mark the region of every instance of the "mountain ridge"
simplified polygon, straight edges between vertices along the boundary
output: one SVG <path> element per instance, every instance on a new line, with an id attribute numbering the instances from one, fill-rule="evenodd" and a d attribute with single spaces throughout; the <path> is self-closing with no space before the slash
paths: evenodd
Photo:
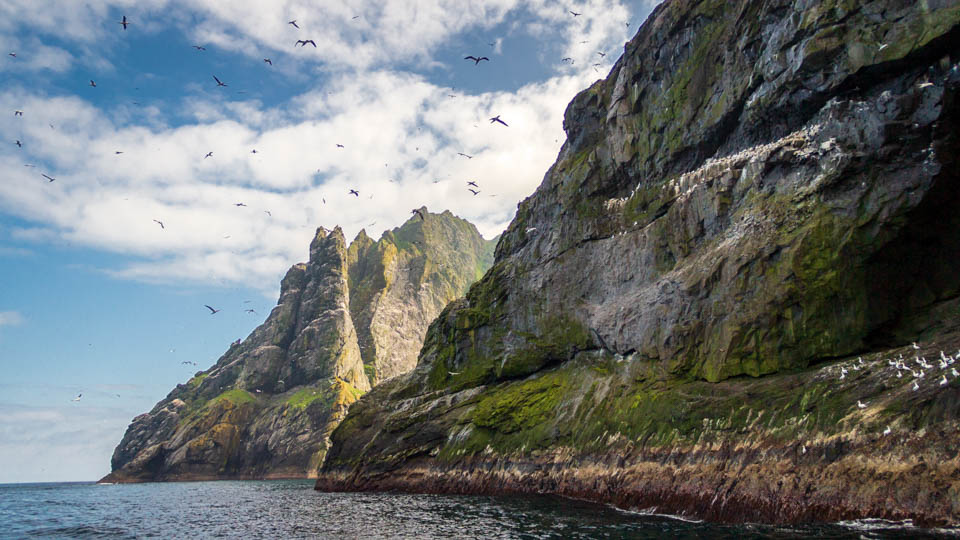
<path id="1" fill-rule="evenodd" d="M 423 322 L 464 291 L 492 256 L 492 241 L 484 241 L 474 226 L 448 212 L 432 214 L 422 207 L 423 218 L 415 216 L 374 243 L 362 230 L 348 247 L 341 228 L 319 228 L 311 242 L 308 262 L 293 265 L 282 279 L 278 303 L 264 322 L 245 339 L 232 345 L 211 369 L 198 372 L 187 383 L 179 385 L 150 411 L 135 418 L 113 454 L 112 471 L 101 481 L 114 482 L 313 476 L 325 453 L 329 434 L 353 402 L 386 374 L 395 375 L 413 367 L 427 325 Z M 415 235 L 419 240 L 399 246 L 393 239 L 397 235 Z M 432 269 L 429 264 L 442 258 L 447 262 L 443 268 Z M 388 357 L 371 345 L 392 349 Z M 380 337 L 386 324 L 391 324 L 392 333 Z"/>

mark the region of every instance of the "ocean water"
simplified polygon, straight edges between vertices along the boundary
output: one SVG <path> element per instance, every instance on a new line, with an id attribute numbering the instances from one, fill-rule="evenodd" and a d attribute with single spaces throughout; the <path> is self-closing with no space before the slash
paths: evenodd
<path id="1" fill-rule="evenodd" d="M 0 485 L 0 538 L 480 538 L 486 539 L 597 538 L 700 538 L 723 539 L 848 538 L 916 538 L 955 537 L 948 531 L 933 531 L 880 522 L 815 525 L 801 527 L 729 526 L 694 522 L 667 517 L 624 512 L 606 506 L 549 496 L 453 496 L 363 493 L 337 494 L 314 492 L 312 481 L 235 481 L 110 485 L 87 483 L 25 484 Z"/>

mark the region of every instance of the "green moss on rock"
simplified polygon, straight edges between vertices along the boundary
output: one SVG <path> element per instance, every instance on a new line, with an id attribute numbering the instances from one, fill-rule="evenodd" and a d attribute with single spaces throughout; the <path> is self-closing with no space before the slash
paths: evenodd
<path id="1" fill-rule="evenodd" d="M 479 401 L 471 416 L 471 420 L 476 426 L 507 434 L 529 429 L 539 426 L 555 415 L 556 409 L 564 389 L 564 374 L 552 373 L 520 383 L 509 385 L 496 391 Z"/>
<path id="2" fill-rule="evenodd" d="M 304 410 L 316 401 L 320 400 L 329 405 L 331 398 L 329 390 L 325 390 L 317 387 L 308 387 L 299 390 L 287 399 L 285 404 L 291 408 L 299 410 Z"/>
<path id="3" fill-rule="evenodd" d="M 224 392 L 210 400 L 209 404 L 213 405 L 221 401 L 227 401 L 234 405 L 239 405 L 256 402 L 256 397 L 248 391 L 241 389 L 232 389 Z"/>

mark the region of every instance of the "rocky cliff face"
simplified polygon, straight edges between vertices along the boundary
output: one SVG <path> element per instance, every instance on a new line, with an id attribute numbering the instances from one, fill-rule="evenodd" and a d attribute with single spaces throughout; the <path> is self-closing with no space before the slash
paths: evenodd
<path id="1" fill-rule="evenodd" d="M 112 471 L 103 481 L 130 481 L 313 476 L 327 449 L 330 432 L 345 415 L 348 407 L 377 381 L 413 369 L 428 324 L 449 301 L 461 295 L 491 265 L 493 241 L 484 241 L 474 226 L 448 213 L 431 214 L 423 207 L 424 219 L 416 217 L 374 242 L 362 230 L 348 249 L 341 229 L 319 229 L 310 247 L 309 262 L 292 266 L 283 279 L 278 303 L 265 322 L 240 343 L 232 346 L 211 369 L 200 373 L 175 389 L 151 411 L 135 418 L 112 456 Z"/>
<path id="2" fill-rule="evenodd" d="M 359 329 L 359 344 L 364 364 L 372 384 L 414 369 L 428 325 L 452 299 L 463 296 L 471 284 L 478 280 L 491 265 L 496 240 L 484 241 L 471 223 L 455 219 L 447 212 L 440 217 L 428 214 L 424 208 L 425 219 L 416 225 L 385 232 L 380 241 L 374 243 L 362 230 L 348 249 L 349 281 L 351 293 L 350 312 Z"/>
<path id="3" fill-rule="evenodd" d="M 956 2 L 746 0 L 668 0 L 655 10 L 608 75 L 575 98 L 565 113 L 566 144 L 535 194 L 525 201 L 499 243 L 493 268 L 430 326 L 417 369 L 380 386 L 355 405 L 337 430 L 317 487 L 330 490 L 389 489 L 465 492 L 551 492 L 726 521 L 788 521 L 880 517 L 932 523 L 960 523 L 960 462 L 957 457 L 960 383 L 946 356 L 921 372 L 915 356 L 938 357 L 960 346 L 960 276 L 954 263 L 960 250 L 958 135 L 960 75 L 960 8 Z"/>

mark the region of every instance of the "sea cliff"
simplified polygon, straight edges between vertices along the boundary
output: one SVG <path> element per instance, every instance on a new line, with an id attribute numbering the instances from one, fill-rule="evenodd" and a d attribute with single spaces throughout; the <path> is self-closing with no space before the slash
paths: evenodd
<path id="1" fill-rule="evenodd" d="M 554 493 L 720 521 L 799 522 L 875 517 L 929 524 L 960 524 L 960 379 L 951 370 L 960 345 L 960 211 L 958 122 L 960 110 L 960 5 L 951 1 L 668 0 L 659 6 L 629 43 L 610 73 L 574 98 L 564 114 L 567 140 L 536 192 L 520 204 L 515 218 L 497 245 L 494 267 L 431 324 L 415 370 L 383 383 L 355 403 L 336 431 L 317 483 L 322 490 L 398 490 L 465 493 Z"/>

